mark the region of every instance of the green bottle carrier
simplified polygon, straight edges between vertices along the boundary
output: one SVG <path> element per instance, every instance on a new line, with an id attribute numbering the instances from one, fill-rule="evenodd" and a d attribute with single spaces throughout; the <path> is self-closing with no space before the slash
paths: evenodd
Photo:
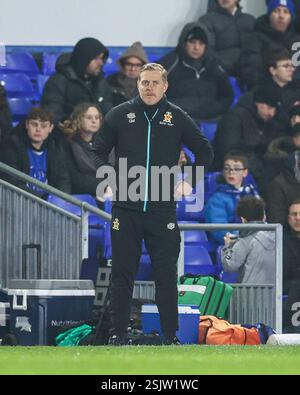
<path id="1" fill-rule="evenodd" d="M 231 297 L 234 289 L 229 285 L 217 280 L 212 277 L 204 276 L 200 276 L 189 274 L 180 277 L 178 287 L 178 304 L 196 305 L 199 306 L 200 314 L 203 315 L 213 315 L 222 318 L 226 318 Z"/>

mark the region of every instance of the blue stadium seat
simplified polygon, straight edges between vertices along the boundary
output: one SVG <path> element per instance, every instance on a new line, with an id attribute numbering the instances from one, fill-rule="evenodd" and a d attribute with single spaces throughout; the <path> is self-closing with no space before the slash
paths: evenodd
<path id="1" fill-rule="evenodd" d="M 0 73 L 0 83 L 5 89 L 8 97 L 26 97 L 30 99 L 36 99 L 36 93 L 32 83 L 27 75 L 18 73 L 4 74 Z"/>
<path id="2" fill-rule="evenodd" d="M 49 78 L 49 75 L 47 75 L 39 74 L 37 77 L 37 88 L 39 96 L 41 97 L 43 93 L 44 87 L 46 83 Z"/>
<path id="3" fill-rule="evenodd" d="M 185 246 L 190 245 L 198 245 L 202 246 L 207 249 L 208 252 L 211 252 L 215 250 L 214 246 L 208 239 L 206 232 L 202 230 L 198 230 L 194 231 L 185 231 L 184 234 L 184 244 Z M 196 224 L 199 222 L 185 221 L 179 221 L 179 224 Z"/>
<path id="4" fill-rule="evenodd" d="M 117 72 L 121 70 L 120 69 L 117 63 L 117 59 L 121 56 L 124 51 L 124 49 L 118 49 L 110 48 L 109 51 L 109 56 L 103 68 L 104 74 L 105 72 L 105 77 Z"/>
<path id="5" fill-rule="evenodd" d="M 49 76 L 53 74 L 56 71 L 56 67 L 55 69 L 57 58 L 59 57 L 60 53 L 45 53 L 47 52 L 43 53 L 42 70 L 42 74 L 45 75 Z"/>
<path id="6" fill-rule="evenodd" d="M 184 269 L 185 273 L 189 273 L 206 275 L 210 275 L 214 276 L 216 273 L 216 268 L 212 261 L 212 260 L 207 250 L 204 246 L 198 245 L 186 245 L 184 248 Z"/>
<path id="7" fill-rule="evenodd" d="M 236 78 L 231 76 L 229 78 L 230 84 L 231 84 L 234 95 L 234 99 L 232 105 L 232 107 L 237 103 L 240 97 L 244 94 Z"/>
<path id="8" fill-rule="evenodd" d="M 39 72 L 38 67 L 33 57 L 30 53 L 24 52 L 26 53 L 6 53 L 6 63 L 4 66 L 0 66 L 0 71 L 4 73 L 23 73 L 27 75 L 32 79 L 36 79 L 36 77 Z"/>
<path id="9" fill-rule="evenodd" d="M 204 192 L 205 197 L 205 201 L 214 193 L 217 188 L 218 184 L 217 183 L 217 178 L 219 177 L 220 173 L 221 172 L 206 172 L 204 178 L 204 188 L 205 194 Z"/>
<path id="10" fill-rule="evenodd" d="M 215 122 L 201 122 L 200 126 L 204 134 L 210 142 L 213 140 L 217 129 L 217 125 L 219 125 Z"/>
<path id="11" fill-rule="evenodd" d="M 33 104 L 31 100 L 25 97 L 19 97 L 9 98 L 9 96 L 7 100 L 11 111 L 13 119 L 14 124 L 26 118 L 27 115 L 33 106 Z"/>

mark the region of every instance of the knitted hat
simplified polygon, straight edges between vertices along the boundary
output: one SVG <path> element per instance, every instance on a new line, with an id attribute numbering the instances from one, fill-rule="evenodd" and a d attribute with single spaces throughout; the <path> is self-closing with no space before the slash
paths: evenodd
<path id="1" fill-rule="evenodd" d="M 289 11 L 293 18 L 295 15 L 295 7 L 293 1 L 294 0 L 270 0 L 268 3 L 268 12 L 269 16 L 277 7 L 284 7 L 288 8 Z"/>
<path id="2" fill-rule="evenodd" d="M 281 89 L 273 85 L 269 84 L 263 84 L 265 85 L 261 85 L 255 90 L 254 95 L 254 102 L 259 103 L 263 103 L 268 105 L 272 107 L 278 108 L 280 105 L 280 99 L 281 101 L 280 94 L 279 89 Z"/>
<path id="3" fill-rule="evenodd" d="M 122 64 L 127 58 L 131 57 L 135 57 L 141 60 L 142 63 L 144 64 L 148 63 L 148 57 L 141 43 L 142 42 L 134 42 L 130 47 L 125 50 L 125 51 L 120 57 L 117 61 L 117 63 Z"/>
<path id="4" fill-rule="evenodd" d="M 186 41 L 197 40 L 201 40 L 199 41 L 203 42 L 206 46 L 208 42 L 208 38 L 206 33 L 203 29 L 199 27 L 195 27 L 189 32 L 186 38 Z"/>
<path id="5" fill-rule="evenodd" d="M 83 76 L 87 67 L 92 60 L 101 54 L 103 57 L 103 61 L 105 62 L 109 54 L 108 49 L 98 40 L 94 38 L 84 38 L 77 42 L 75 46 L 71 55 L 70 63 L 79 77 Z"/>

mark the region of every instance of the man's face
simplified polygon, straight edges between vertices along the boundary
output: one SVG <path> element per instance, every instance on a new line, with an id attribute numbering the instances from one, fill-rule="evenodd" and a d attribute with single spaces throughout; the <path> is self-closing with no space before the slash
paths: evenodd
<path id="1" fill-rule="evenodd" d="M 98 76 L 101 71 L 104 64 L 104 62 L 103 55 L 99 55 L 91 61 L 88 65 L 86 69 L 86 73 L 89 75 L 94 76 Z"/>
<path id="2" fill-rule="evenodd" d="M 271 14 L 270 17 L 270 23 L 273 28 L 277 31 L 285 33 L 290 25 L 292 17 L 287 7 L 278 6 Z"/>
<path id="3" fill-rule="evenodd" d="M 297 148 L 297 150 L 300 150 L 300 134 L 298 134 L 292 137 L 292 139 L 294 144 Z"/>
<path id="4" fill-rule="evenodd" d="M 295 70 L 291 59 L 286 59 L 288 60 L 284 60 L 278 61 L 276 67 L 270 67 L 270 72 L 274 80 L 281 86 L 283 86 L 292 81 Z"/>
<path id="5" fill-rule="evenodd" d="M 188 56 L 193 59 L 197 59 L 201 58 L 204 54 L 206 49 L 206 46 L 201 40 L 195 39 L 191 40 L 189 40 L 186 42 L 185 49 Z"/>
<path id="6" fill-rule="evenodd" d="M 30 140 L 33 144 L 36 144 L 41 146 L 45 140 L 46 140 L 53 129 L 53 124 L 50 123 L 50 121 L 46 121 L 36 120 L 31 119 L 26 121 L 26 124 L 27 134 Z"/>
<path id="7" fill-rule="evenodd" d="M 91 133 L 95 133 L 99 131 L 101 123 L 101 117 L 97 108 L 93 107 L 89 107 L 87 111 L 85 113 L 82 120 L 81 129 L 82 132 Z"/>
<path id="8" fill-rule="evenodd" d="M 300 233 L 300 204 L 292 204 L 289 208 L 288 221 L 289 225 L 295 232 Z"/>
<path id="9" fill-rule="evenodd" d="M 161 72 L 157 71 L 143 71 L 140 76 L 137 85 L 140 96 L 143 102 L 148 105 L 154 105 L 160 101 L 164 95 L 168 87 L 168 81 L 163 81 Z"/>
<path id="10" fill-rule="evenodd" d="M 225 9 L 231 12 L 234 10 L 238 3 L 238 0 L 218 0 L 218 3 L 220 7 Z"/>
<path id="11" fill-rule="evenodd" d="M 274 117 L 276 113 L 276 108 L 264 103 L 256 103 L 257 111 L 260 118 L 266 122 L 271 121 Z"/>
<path id="12" fill-rule="evenodd" d="M 133 78 L 134 79 L 138 78 L 139 73 L 141 68 L 143 65 L 142 61 L 138 58 L 133 56 L 134 57 L 129 57 L 125 59 L 122 69 L 123 73 L 129 78 Z"/>

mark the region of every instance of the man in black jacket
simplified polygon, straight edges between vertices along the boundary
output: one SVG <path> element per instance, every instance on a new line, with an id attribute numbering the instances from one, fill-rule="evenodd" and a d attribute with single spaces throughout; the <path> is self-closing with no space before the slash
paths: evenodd
<path id="1" fill-rule="evenodd" d="M 233 100 L 233 92 L 227 74 L 217 60 L 215 55 L 211 52 L 209 38 L 206 27 L 197 21 L 186 25 L 183 29 L 178 42 L 177 48 L 158 61 L 168 72 L 169 87 L 167 92 L 169 100 L 180 107 L 190 115 L 197 123 L 201 121 L 210 120 L 214 121 L 228 110 Z"/>
<path id="2" fill-rule="evenodd" d="M 210 33 L 211 41 L 211 47 L 217 55 L 217 58 L 219 62 L 230 75 L 237 75 L 237 67 L 241 51 L 241 43 L 244 35 L 253 32 L 254 28 L 255 19 L 252 15 L 242 12 L 242 8 L 240 4 L 240 0 L 213 0 L 214 9 L 210 9 L 208 13 L 200 17 L 199 21 L 205 25 Z"/>
<path id="3" fill-rule="evenodd" d="M 53 137 L 53 123 L 51 114 L 47 111 L 38 107 L 32 109 L 29 113 L 25 125 L 19 124 L 4 141 L 1 145 L 0 150 L 0 160 L 10 166 L 44 183 L 46 183 L 66 193 L 71 193 L 71 180 L 65 164 L 65 159 L 60 139 Z M 25 183 L 18 179 L 13 177 L 5 177 L 8 181 L 41 197 L 47 197 L 45 191 L 32 184 Z"/>
<path id="4" fill-rule="evenodd" d="M 75 46 L 70 58 L 65 55 L 60 62 L 57 62 L 56 69 L 56 73 L 50 77 L 45 86 L 42 98 L 42 105 L 47 108 L 54 114 L 56 122 L 65 120 L 69 117 L 76 105 L 85 102 L 94 102 L 99 104 L 104 113 L 108 112 L 112 107 L 112 94 L 111 89 L 103 76 L 102 68 L 106 61 L 109 53 L 107 48 L 99 41 L 93 38 L 83 38 Z"/>
<path id="5" fill-rule="evenodd" d="M 168 87 L 167 73 L 161 65 L 149 63 L 141 69 L 138 81 L 139 96 L 113 109 L 106 115 L 102 131 L 95 146 L 100 159 L 99 166 L 107 164 L 107 156 L 113 147 L 115 147 L 117 177 L 124 172 L 119 163 L 120 159 L 126 159 L 129 173 L 119 181 L 117 188 L 118 195 L 113 207 L 111 227 L 112 249 L 112 262 L 111 315 L 112 322 L 110 344 L 118 345 L 123 344 L 128 323 L 134 280 L 137 271 L 141 253 L 142 242 L 144 238 L 152 263 L 156 286 L 156 301 L 160 315 L 165 344 L 177 344 L 176 333 L 178 322 L 177 293 L 177 264 L 180 248 L 180 235 L 176 218 L 176 207 L 174 195 L 191 193 L 191 186 L 186 182 L 180 182 L 175 185 L 175 180 L 169 180 L 169 195 L 162 197 L 161 178 L 155 179 L 153 172 L 155 168 L 164 166 L 167 170 L 177 166 L 181 148 L 184 143 L 196 156 L 193 167 L 209 165 L 213 157 L 212 148 L 191 118 L 179 108 L 166 100 L 165 93 Z M 136 186 L 137 174 L 130 176 L 138 167 L 145 170 L 140 179 L 142 185 Z M 130 192 L 139 189 L 140 199 L 131 198 Z M 129 196 L 123 199 L 124 189 L 129 192 Z M 158 190 L 158 198 L 153 197 Z"/>
<path id="6" fill-rule="evenodd" d="M 245 95 L 241 97 L 237 105 L 227 114 L 222 119 L 218 125 L 214 140 L 215 156 L 215 163 L 214 170 L 222 170 L 224 156 L 231 150 L 237 150 L 243 152 L 247 157 L 249 161 L 249 170 L 258 182 L 261 176 L 265 166 L 264 161 L 264 155 L 269 145 L 272 140 L 285 134 L 286 130 L 282 127 L 281 123 L 277 121 L 276 116 L 280 102 L 280 93 L 276 86 L 266 84 L 259 87 L 253 92 L 249 92 Z"/>

